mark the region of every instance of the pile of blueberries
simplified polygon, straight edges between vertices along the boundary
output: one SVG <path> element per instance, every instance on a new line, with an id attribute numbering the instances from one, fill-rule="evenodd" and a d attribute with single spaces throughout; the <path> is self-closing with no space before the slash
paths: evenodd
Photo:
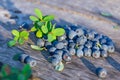
<path id="1" fill-rule="evenodd" d="M 54 66 L 58 65 L 61 61 L 70 62 L 72 60 L 72 56 L 74 56 L 74 55 L 80 58 L 81 57 L 85 56 L 88 57 L 92 57 L 96 58 L 103 57 L 107 57 L 108 55 L 108 53 L 113 53 L 115 50 L 114 44 L 112 40 L 108 37 L 104 35 L 100 34 L 99 35 L 96 31 L 87 29 L 82 27 L 79 27 L 74 26 L 70 27 L 66 27 L 64 28 L 66 33 L 63 35 L 59 37 L 56 38 L 58 39 L 52 42 L 48 42 L 46 38 L 44 36 L 43 39 L 38 39 L 37 41 L 37 45 L 41 47 L 45 47 L 52 57 L 51 62 L 53 65 Z"/>
<path id="2" fill-rule="evenodd" d="M 45 35 L 42 39 L 38 39 L 37 42 L 37 46 L 46 48 L 46 49 L 49 53 L 51 57 L 50 57 L 51 59 L 50 60 L 53 66 L 57 66 L 57 65 L 61 64 L 62 61 L 66 62 L 70 62 L 72 60 L 72 56 L 76 56 L 80 58 L 85 56 L 86 57 L 95 57 L 93 58 L 107 57 L 108 55 L 108 53 L 114 53 L 115 49 L 113 41 L 108 37 L 104 35 L 100 34 L 99 35 L 96 31 L 84 28 L 85 27 L 70 26 L 66 26 L 65 28 L 64 26 L 65 32 L 65 34 L 59 37 L 56 38 L 58 39 L 52 42 L 48 42 L 46 37 Z M 20 57 L 20 61 L 26 63 L 30 64 L 33 68 L 36 64 L 36 61 L 32 58 L 27 55 L 23 54 Z M 107 73 L 106 69 L 99 67 L 96 70 L 96 74 L 101 78 L 105 78 L 107 74 Z M 27 24 L 25 22 L 22 26 L 22 28 L 28 29 L 29 28 Z M 58 66 L 57 68 L 59 68 Z"/>

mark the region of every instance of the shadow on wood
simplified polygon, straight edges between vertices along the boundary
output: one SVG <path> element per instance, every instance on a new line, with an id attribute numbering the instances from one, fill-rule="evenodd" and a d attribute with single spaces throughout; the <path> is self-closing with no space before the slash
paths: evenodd
<path id="1" fill-rule="evenodd" d="M 96 73 L 96 67 L 93 65 L 95 64 L 93 64 L 89 61 L 86 59 L 82 57 L 81 59 L 80 57 L 81 60 L 84 64 L 91 72 Z"/>
<path id="2" fill-rule="evenodd" d="M 109 64 L 115 69 L 119 71 L 120 71 L 120 63 L 119 63 L 111 57 L 109 55 L 106 59 Z"/>

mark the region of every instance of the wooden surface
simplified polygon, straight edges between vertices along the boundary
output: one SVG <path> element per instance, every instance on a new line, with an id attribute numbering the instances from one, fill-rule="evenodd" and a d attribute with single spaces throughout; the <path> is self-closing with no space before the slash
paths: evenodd
<path id="1" fill-rule="evenodd" d="M 15 67 L 22 68 L 23 65 L 19 62 L 13 61 L 12 58 L 14 54 L 19 53 L 25 53 L 34 56 L 34 57 L 39 59 L 37 67 L 33 68 L 33 74 L 36 76 L 41 78 L 41 80 L 101 80 L 96 76 L 95 71 L 96 67 L 102 66 L 102 67 L 106 68 L 108 72 L 108 77 L 104 80 L 119 80 L 120 78 L 120 36 L 119 38 L 120 32 L 120 5 L 119 7 L 120 0 L 0 0 L 0 62 L 5 63 L 3 64 L 8 64 Z M 27 42 L 25 45 L 11 48 L 8 48 L 6 42 L 13 38 L 10 32 L 13 29 L 17 29 L 20 24 L 24 21 L 30 23 L 28 24 L 32 24 L 32 23 L 29 19 L 29 15 L 33 15 L 34 13 L 34 8 L 38 8 L 42 10 L 44 14 L 54 14 L 56 17 L 55 22 L 60 25 L 70 25 L 75 24 L 82 25 L 90 29 L 92 29 L 104 34 L 112 38 L 115 43 L 116 48 L 116 52 L 112 54 L 107 58 L 101 58 L 97 59 L 91 58 L 87 58 L 85 57 L 80 59 L 76 58 L 73 58 L 72 63 L 68 64 L 65 64 L 65 68 L 63 72 L 57 72 L 53 69 L 52 65 L 45 60 L 44 56 L 43 56 L 45 52 L 41 52 L 32 50 L 28 45 Z M 100 15 L 100 12 L 107 12 L 113 15 L 111 16 L 113 17 L 104 17 Z M 34 37 L 32 33 L 30 37 L 29 43 L 34 44 L 36 43 L 36 39 Z M 118 29 L 114 29 L 113 26 L 118 26 Z M 10 15 L 12 18 L 14 19 L 10 19 Z M 21 14 L 20 12 L 16 11 L 21 11 Z"/>

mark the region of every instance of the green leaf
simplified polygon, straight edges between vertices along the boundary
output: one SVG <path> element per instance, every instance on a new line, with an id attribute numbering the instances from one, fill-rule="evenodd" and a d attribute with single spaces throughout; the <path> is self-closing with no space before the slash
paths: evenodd
<path id="1" fill-rule="evenodd" d="M 19 38 L 19 32 L 16 30 L 12 30 L 12 34 L 15 36 L 18 36 Z"/>
<path id="2" fill-rule="evenodd" d="M 37 30 L 35 26 L 31 28 L 32 33 L 33 32 Z"/>
<path id="3" fill-rule="evenodd" d="M 40 47 L 35 45 L 31 45 L 31 48 L 35 50 L 43 50 L 45 48 L 40 48 Z"/>
<path id="4" fill-rule="evenodd" d="M 23 69 L 22 72 L 22 73 L 26 78 L 28 80 L 28 79 L 31 75 L 32 72 L 30 67 L 29 64 L 26 64 Z"/>
<path id="5" fill-rule="evenodd" d="M 16 80 L 26 80 L 25 76 L 23 74 L 19 74 L 18 77 L 18 79 Z"/>
<path id="6" fill-rule="evenodd" d="M 41 30 L 38 30 L 36 34 L 36 37 L 41 38 L 42 37 L 42 33 Z"/>
<path id="7" fill-rule="evenodd" d="M 41 28 L 42 32 L 46 34 L 47 32 L 48 34 L 48 30 L 46 24 L 44 27 L 44 24 Z"/>
<path id="8" fill-rule="evenodd" d="M 16 41 L 14 40 L 12 40 L 8 42 L 8 46 L 11 47 L 15 45 L 16 43 Z"/>
<path id="9" fill-rule="evenodd" d="M 14 39 L 16 41 L 20 38 L 17 36 L 15 36 Z"/>
<path id="10" fill-rule="evenodd" d="M 52 15 L 49 15 L 45 16 L 43 20 L 45 21 L 49 21 L 54 20 L 54 16 Z"/>
<path id="11" fill-rule="evenodd" d="M 48 41 L 51 42 L 55 40 L 56 40 L 56 36 L 53 35 L 49 33 L 48 36 Z"/>
<path id="12" fill-rule="evenodd" d="M 44 23 L 42 22 L 37 22 L 37 26 L 41 27 Z"/>
<path id="13" fill-rule="evenodd" d="M 101 12 L 101 15 L 107 17 L 111 17 L 113 15 L 107 12 Z"/>
<path id="14" fill-rule="evenodd" d="M 64 65 L 61 61 L 56 67 L 55 65 L 55 70 L 58 71 L 63 71 L 64 67 Z"/>
<path id="15" fill-rule="evenodd" d="M 52 23 L 49 21 L 44 24 L 47 26 L 48 30 L 48 32 L 51 32 L 52 27 Z"/>
<path id="16" fill-rule="evenodd" d="M 56 24 L 54 24 L 52 28 L 52 30 L 53 32 L 56 26 Z"/>
<path id="17" fill-rule="evenodd" d="M 36 7 L 35 12 L 35 13 L 39 19 L 40 18 L 42 21 L 42 12 L 38 9 Z"/>
<path id="18" fill-rule="evenodd" d="M 19 39 L 18 41 L 20 45 L 24 44 L 25 40 L 23 38 L 19 38 Z"/>
<path id="19" fill-rule="evenodd" d="M 56 36 L 62 36 L 65 32 L 66 31 L 62 28 L 57 28 L 53 30 L 52 33 Z"/>
<path id="20" fill-rule="evenodd" d="M 30 16 L 30 18 L 29 16 L 30 20 L 35 21 L 33 22 L 40 20 L 38 18 L 34 16 Z"/>
<path id="21" fill-rule="evenodd" d="M 20 37 L 24 37 L 22 38 L 27 37 L 29 36 L 29 32 L 25 31 L 23 31 L 20 33 Z"/>

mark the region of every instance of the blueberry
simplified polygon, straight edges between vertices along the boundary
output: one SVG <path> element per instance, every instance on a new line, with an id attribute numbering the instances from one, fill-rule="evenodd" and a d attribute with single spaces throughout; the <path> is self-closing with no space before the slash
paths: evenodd
<path id="1" fill-rule="evenodd" d="M 101 44 L 105 44 L 106 43 L 106 39 L 102 38 L 99 39 L 100 43 Z"/>
<path id="2" fill-rule="evenodd" d="M 84 33 L 83 29 L 79 28 L 77 29 L 76 30 L 76 34 L 79 36 L 83 35 Z"/>
<path id="3" fill-rule="evenodd" d="M 108 51 L 109 53 L 113 53 L 115 50 L 115 49 L 114 45 L 108 45 Z"/>
<path id="4" fill-rule="evenodd" d="M 70 43 L 74 42 L 71 38 L 70 40 L 69 38 L 68 43 Z"/>
<path id="5" fill-rule="evenodd" d="M 51 47 L 47 50 L 50 52 L 55 52 L 56 48 L 55 47 Z"/>
<path id="6" fill-rule="evenodd" d="M 109 45 L 113 45 L 115 44 L 111 41 L 108 42 L 108 40 L 106 44 Z"/>
<path id="7" fill-rule="evenodd" d="M 94 33 L 90 32 L 89 31 L 86 35 L 87 39 L 92 40 L 94 39 Z"/>
<path id="8" fill-rule="evenodd" d="M 61 61 L 57 58 L 53 57 L 51 58 L 51 62 L 53 66 L 57 66 L 60 62 Z"/>
<path id="9" fill-rule="evenodd" d="M 58 60 L 62 61 L 62 55 L 60 54 L 54 54 L 53 57 L 58 59 Z"/>
<path id="10" fill-rule="evenodd" d="M 99 40 L 101 38 L 102 38 L 103 35 L 101 34 L 96 34 L 94 39 Z"/>
<path id="11" fill-rule="evenodd" d="M 64 52 L 62 56 L 63 60 L 67 62 L 71 61 L 71 57 L 68 52 L 64 51 Z"/>
<path id="12" fill-rule="evenodd" d="M 107 70 L 103 68 L 100 67 L 96 69 L 96 73 L 98 77 L 103 78 L 105 78 L 107 75 Z"/>
<path id="13" fill-rule="evenodd" d="M 58 41 L 62 41 L 66 39 L 66 35 L 65 34 L 61 36 L 59 36 L 57 37 Z"/>
<path id="14" fill-rule="evenodd" d="M 70 30 L 68 34 L 68 38 L 71 39 L 72 39 L 77 35 L 75 31 L 71 30 Z"/>
<path id="15" fill-rule="evenodd" d="M 19 28 L 21 29 L 22 28 L 28 30 L 30 29 L 29 25 L 25 22 L 23 22 L 20 26 Z"/>
<path id="16" fill-rule="evenodd" d="M 45 45 L 45 41 L 42 39 L 38 39 L 37 41 L 37 45 L 41 47 L 43 47 Z"/>
<path id="17" fill-rule="evenodd" d="M 101 57 L 107 57 L 108 55 L 107 51 L 103 50 L 100 51 Z"/>
<path id="18" fill-rule="evenodd" d="M 61 49 L 64 48 L 64 44 L 65 43 L 56 41 L 53 43 L 54 45 L 57 49 Z"/>
<path id="19" fill-rule="evenodd" d="M 29 56 L 27 56 L 24 61 L 24 63 L 31 65 L 29 66 L 32 67 L 33 67 L 37 65 L 37 61 Z"/>
<path id="20" fill-rule="evenodd" d="M 76 51 L 76 56 L 79 57 L 83 57 L 83 52 L 79 47 Z"/>
<path id="21" fill-rule="evenodd" d="M 50 46 L 48 45 L 52 45 L 52 43 L 47 41 L 45 43 L 45 47 Z"/>
<path id="22" fill-rule="evenodd" d="M 74 42 L 70 42 L 68 45 L 69 48 L 74 48 L 75 47 L 75 43 Z"/>
<path id="23" fill-rule="evenodd" d="M 91 49 L 87 48 L 83 48 L 84 56 L 89 57 L 91 57 L 91 53 L 92 53 Z"/>
<path id="24" fill-rule="evenodd" d="M 74 48 L 69 48 L 69 54 L 72 55 L 70 56 L 75 55 L 76 51 Z"/>
<path id="25" fill-rule="evenodd" d="M 63 50 L 56 50 L 54 53 L 59 55 L 62 56 L 63 54 Z"/>
<path id="26" fill-rule="evenodd" d="M 108 50 L 108 46 L 106 44 L 102 44 L 101 46 L 101 50 L 102 49 L 106 51 Z"/>
<path id="27" fill-rule="evenodd" d="M 96 49 L 92 50 L 92 56 L 95 58 L 99 58 L 100 56 L 100 51 Z"/>
<path id="28" fill-rule="evenodd" d="M 88 39 L 84 36 L 80 36 L 80 37 L 76 39 L 76 43 L 79 45 L 81 45 L 85 44 L 85 43 L 87 40 Z"/>
<path id="29" fill-rule="evenodd" d="M 85 45 L 87 48 L 91 48 L 93 44 L 91 41 L 87 41 L 85 44 Z"/>
<path id="30" fill-rule="evenodd" d="M 100 47 L 96 45 L 92 46 L 92 49 L 100 50 Z"/>
<path id="31" fill-rule="evenodd" d="M 68 45 L 68 41 L 66 40 L 61 41 L 63 42 L 64 46 L 67 46 Z"/>
<path id="32" fill-rule="evenodd" d="M 82 50 L 84 47 L 83 45 L 79 45 L 78 48 Z"/>
<path id="33" fill-rule="evenodd" d="M 29 56 L 25 54 L 21 54 L 19 57 L 18 61 L 19 59 L 19 61 L 24 63 L 25 58 Z"/>
<path id="34" fill-rule="evenodd" d="M 91 33 L 95 34 L 94 35 L 98 34 L 96 31 L 92 30 L 91 29 Z"/>

